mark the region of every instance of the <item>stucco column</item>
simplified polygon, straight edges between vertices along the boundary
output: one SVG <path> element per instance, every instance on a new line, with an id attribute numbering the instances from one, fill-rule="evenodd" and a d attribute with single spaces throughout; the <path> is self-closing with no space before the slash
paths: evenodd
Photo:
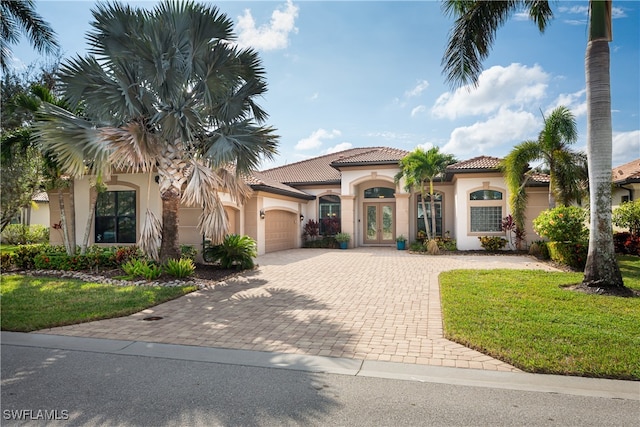
<path id="1" fill-rule="evenodd" d="M 395 193 L 396 207 L 396 218 L 395 227 L 396 237 L 403 235 L 408 239 L 409 239 L 410 204 L 409 200 L 411 195 L 407 193 Z"/>
<path id="2" fill-rule="evenodd" d="M 349 233 L 351 235 L 351 239 L 349 243 L 349 247 L 351 248 L 356 246 L 355 219 L 355 196 L 349 195 L 342 195 L 341 198 L 341 231 L 345 233 Z"/>

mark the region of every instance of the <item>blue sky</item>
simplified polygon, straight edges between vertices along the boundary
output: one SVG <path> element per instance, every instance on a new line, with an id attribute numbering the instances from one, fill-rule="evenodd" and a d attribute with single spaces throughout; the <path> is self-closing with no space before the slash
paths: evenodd
<path id="1" fill-rule="evenodd" d="M 266 70 L 269 90 L 260 103 L 270 115 L 268 122 L 280 134 L 279 156 L 262 166 L 267 168 L 353 147 L 387 146 L 410 150 L 418 146 L 436 146 L 462 160 L 481 155 L 504 156 L 520 141 L 536 138 L 542 126 L 544 115 L 561 104 L 571 108 L 578 121 L 579 139 L 574 148 L 584 150 L 586 146 L 586 105 L 584 59 L 587 40 L 587 1 L 552 1 L 555 18 L 542 36 L 532 22 L 515 15 L 500 31 L 477 88 L 452 90 L 444 81 L 440 64 L 452 20 L 442 15 L 440 2 L 426 1 L 395 2 L 373 1 L 284 1 L 223 1 L 214 3 L 235 22 L 239 44 L 255 47 L 260 53 Z M 640 157 L 640 1 L 614 1 L 614 39 L 611 45 L 612 116 L 613 120 L 613 165 L 619 165 Z M 86 51 L 85 35 L 90 28 L 92 1 L 68 1 L 42 0 L 36 2 L 36 9 L 58 34 L 64 58 Z M 38 61 L 39 55 L 24 42 L 13 47 L 16 68 Z M 142 7 L 153 7 L 154 1 L 129 2 Z"/>

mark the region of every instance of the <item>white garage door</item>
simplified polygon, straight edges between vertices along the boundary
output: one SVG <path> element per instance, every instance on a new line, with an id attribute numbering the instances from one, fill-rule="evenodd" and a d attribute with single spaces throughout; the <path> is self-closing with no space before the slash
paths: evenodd
<path id="1" fill-rule="evenodd" d="M 296 214 L 287 211 L 275 210 L 265 212 L 265 223 L 266 231 L 265 252 L 272 252 L 294 248 L 296 244 L 296 237 L 297 229 Z"/>

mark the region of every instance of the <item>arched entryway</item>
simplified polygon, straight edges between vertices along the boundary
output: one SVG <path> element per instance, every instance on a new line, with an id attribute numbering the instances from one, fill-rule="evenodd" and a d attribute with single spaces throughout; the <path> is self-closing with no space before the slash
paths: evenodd
<path id="1" fill-rule="evenodd" d="M 395 197 L 395 189 L 390 187 L 372 187 L 364 189 L 363 212 L 363 244 L 382 245 L 393 244 L 395 240 L 395 212 L 396 208 Z"/>

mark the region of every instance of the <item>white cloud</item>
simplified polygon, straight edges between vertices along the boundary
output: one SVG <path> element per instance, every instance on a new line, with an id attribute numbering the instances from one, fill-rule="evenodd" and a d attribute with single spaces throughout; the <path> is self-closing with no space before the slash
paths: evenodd
<path id="1" fill-rule="evenodd" d="M 552 110 L 560 106 L 564 106 L 570 109 L 576 118 L 582 116 L 586 116 L 587 107 L 586 100 L 586 88 L 573 93 L 565 94 L 560 94 L 545 111 L 545 115 L 550 114 Z"/>
<path id="2" fill-rule="evenodd" d="M 422 80 L 417 82 L 416 86 L 415 86 L 411 89 L 405 92 L 405 97 L 408 98 L 420 96 L 424 90 L 426 90 L 429 86 L 429 82 L 425 80 Z"/>
<path id="3" fill-rule="evenodd" d="M 448 118 L 452 120 L 460 116 L 490 114 L 502 108 L 509 107 L 515 107 L 522 108 L 538 102 L 545 97 L 549 76 L 538 64 L 530 67 L 514 63 L 506 67 L 494 66 L 486 70 L 479 76 L 477 88 L 466 86 L 458 89 L 454 92 L 446 92 L 437 99 L 431 111 L 435 118 Z"/>
<path id="4" fill-rule="evenodd" d="M 414 117 L 423 113 L 427 110 L 426 106 L 422 105 L 420 105 L 412 109 L 411 113 L 411 117 Z"/>
<path id="5" fill-rule="evenodd" d="M 614 133 L 613 137 L 612 158 L 612 165 L 615 167 L 629 162 L 640 157 L 640 130 L 634 130 L 636 131 Z"/>
<path id="6" fill-rule="evenodd" d="M 332 139 L 336 137 L 342 135 L 340 131 L 335 129 L 330 131 L 321 128 L 311 133 L 309 137 L 299 140 L 294 149 L 297 150 L 308 150 L 312 149 L 317 148 L 323 145 L 323 140 L 328 139 Z"/>
<path id="7" fill-rule="evenodd" d="M 495 116 L 483 122 L 477 122 L 470 126 L 460 127 L 453 130 L 447 143 L 441 150 L 447 153 L 451 153 L 460 158 L 466 158 L 472 155 L 478 155 L 485 154 L 503 145 L 508 148 L 504 151 L 509 151 L 512 146 L 528 138 L 534 138 L 541 127 L 540 122 L 532 113 L 523 111 L 513 111 L 506 109 L 501 109 Z"/>
<path id="8" fill-rule="evenodd" d="M 294 5 L 292 1 L 288 0 L 285 6 L 273 11 L 270 22 L 257 27 L 250 9 L 245 9 L 244 15 L 238 17 L 237 28 L 238 37 L 237 44 L 242 47 L 252 47 L 256 49 L 265 51 L 272 50 L 283 49 L 287 47 L 289 42 L 288 38 L 291 33 L 297 33 L 298 29 L 295 26 L 295 21 L 298 16 L 298 7 Z"/>
<path id="9" fill-rule="evenodd" d="M 320 93 L 316 92 L 314 93 L 306 99 L 308 99 L 310 101 L 314 101 L 318 99 L 319 98 L 319 94 Z"/>
<path id="10" fill-rule="evenodd" d="M 344 142 L 339 144 L 338 144 L 325 150 L 323 150 L 322 154 L 330 154 L 346 150 L 351 148 L 354 146 L 350 143 L 348 142 Z"/>

